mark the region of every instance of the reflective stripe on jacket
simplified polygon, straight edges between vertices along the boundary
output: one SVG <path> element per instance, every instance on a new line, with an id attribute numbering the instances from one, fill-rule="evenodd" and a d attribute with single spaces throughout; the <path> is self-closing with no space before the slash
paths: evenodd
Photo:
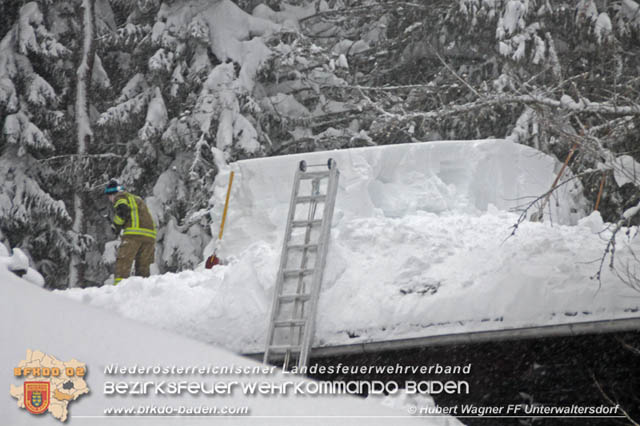
<path id="1" fill-rule="evenodd" d="M 148 208 L 141 198 L 132 194 L 125 192 L 117 194 L 115 199 L 114 206 L 116 213 L 113 221 L 116 226 L 124 229 L 123 235 L 137 235 L 156 239 L 156 229 L 155 224 Z M 124 206 L 128 212 L 128 217 L 122 217 L 118 212 L 123 210 Z"/>

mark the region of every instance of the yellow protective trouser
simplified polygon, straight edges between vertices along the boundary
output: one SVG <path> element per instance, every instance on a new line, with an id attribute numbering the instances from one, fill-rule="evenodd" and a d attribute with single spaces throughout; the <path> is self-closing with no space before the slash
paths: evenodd
<path id="1" fill-rule="evenodd" d="M 150 265 L 154 262 L 155 250 L 155 240 L 144 236 L 123 236 L 122 241 L 118 250 L 115 268 L 115 278 L 114 285 L 116 285 L 123 279 L 129 277 L 132 265 L 135 260 L 135 275 L 145 277 L 150 276 Z"/>

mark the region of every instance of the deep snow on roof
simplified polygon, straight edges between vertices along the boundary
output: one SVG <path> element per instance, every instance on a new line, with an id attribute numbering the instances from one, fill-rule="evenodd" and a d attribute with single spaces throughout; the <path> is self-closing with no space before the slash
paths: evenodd
<path id="1" fill-rule="evenodd" d="M 560 166 L 557 161 L 531 148 L 500 140 L 421 143 L 321 152 L 240 161 L 223 170 L 216 180 L 214 217 L 219 225 L 229 171 L 236 171 L 221 254 L 230 264 L 209 270 L 188 271 L 147 278 L 130 278 L 118 286 L 64 291 L 64 295 L 240 352 L 261 351 L 264 344 L 294 173 L 300 159 L 312 164 L 325 164 L 328 158 L 336 159 L 341 174 L 327 262 L 318 311 L 315 346 L 321 346 L 491 330 L 637 317 L 640 298 L 615 274 L 604 268 L 601 285 L 594 279 L 609 233 L 596 212 L 583 219 L 586 203 L 577 184 L 563 185 L 550 201 L 545 223 L 523 222 L 514 236 L 509 237 L 519 214 L 513 211 L 549 189 Z M 633 261 L 630 249 L 638 246 L 637 240 L 620 238 L 615 259 L 621 268 Z"/>

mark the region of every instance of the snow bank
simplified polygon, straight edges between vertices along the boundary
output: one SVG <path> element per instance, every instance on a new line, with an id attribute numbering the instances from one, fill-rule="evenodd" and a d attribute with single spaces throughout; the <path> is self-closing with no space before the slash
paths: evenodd
<path id="1" fill-rule="evenodd" d="M 270 425 L 326 424 L 326 418 L 291 418 L 287 416 L 337 416 L 330 420 L 331 424 L 351 425 L 362 424 L 362 420 L 351 416 L 372 416 L 366 420 L 367 424 L 388 425 L 390 420 L 384 416 L 404 416 L 403 411 L 389 409 L 376 401 L 347 397 L 315 396 L 311 397 L 279 396 L 245 396 L 243 392 L 235 392 L 231 395 L 217 395 L 213 398 L 191 396 L 186 392 L 179 396 L 138 395 L 134 397 L 106 396 L 103 391 L 105 381 L 215 381 L 243 383 L 261 381 L 280 383 L 287 381 L 298 382 L 303 379 L 284 374 L 204 376 L 199 375 L 161 376 L 106 376 L 104 370 L 107 365 L 181 367 L 199 366 L 226 367 L 254 367 L 260 364 L 224 351 L 156 328 L 125 319 L 113 314 L 80 304 L 30 285 L 0 267 L 0 336 L 2 343 L 0 362 L 5 367 L 0 372 L 1 387 L 8 393 L 11 384 L 19 385 L 22 381 L 14 377 L 12 366 L 16 366 L 25 356 L 27 349 L 40 350 L 61 360 L 76 359 L 86 364 L 88 373 L 85 379 L 91 392 L 71 404 L 69 408 L 72 425 L 104 423 L 94 417 L 104 417 L 104 408 L 133 407 L 152 405 L 177 407 L 183 405 L 189 407 L 210 406 L 249 407 L 251 416 L 265 416 L 249 420 L 251 424 Z M 110 417 L 108 424 L 162 425 L 166 424 L 199 425 L 213 421 L 195 417 L 168 418 L 149 416 L 134 419 Z M 35 424 L 33 416 L 17 406 L 17 401 L 5 394 L 0 405 L 4 424 L 15 426 Z M 446 416 L 438 419 L 428 420 L 429 424 L 450 425 L 459 424 L 456 420 Z M 245 423 L 239 418 L 217 417 L 214 423 L 236 425 Z M 48 414 L 39 417 L 37 424 L 60 425 L 59 421 Z M 415 424 L 415 420 L 394 417 L 393 424 Z"/>
<path id="2" fill-rule="evenodd" d="M 514 237 L 508 238 L 519 214 L 507 211 L 524 202 L 523 197 L 539 195 L 549 188 L 560 165 L 549 157 L 527 147 L 496 140 L 385 146 L 242 161 L 231 165 L 236 173 L 221 253 L 230 264 L 212 269 L 125 280 L 119 286 L 65 291 L 67 296 L 240 352 L 263 350 L 294 171 L 300 159 L 324 164 L 330 156 L 337 161 L 341 176 L 323 288 L 320 301 L 315 345 L 328 345 L 566 323 L 638 316 L 640 303 L 636 293 L 605 268 L 602 288 L 592 279 L 609 235 L 597 213 L 579 221 L 577 226 L 524 222 Z M 550 203 L 554 219 L 566 223 L 576 222 L 582 203 L 574 188 L 565 187 Z M 633 258 L 630 249 L 638 250 L 638 240 L 622 238 L 617 245 L 616 260 L 622 271 Z M 220 217 L 226 192 L 227 170 L 217 178 L 215 216 Z"/>
<path id="3" fill-rule="evenodd" d="M 30 262 L 28 257 L 20 248 L 14 248 L 11 254 L 5 245 L 0 241 L 0 269 L 14 274 L 21 277 L 30 283 L 40 287 L 43 287 L 45 283 L 44 279 L 40 273 L 34 269 L 30 267 Z"/>

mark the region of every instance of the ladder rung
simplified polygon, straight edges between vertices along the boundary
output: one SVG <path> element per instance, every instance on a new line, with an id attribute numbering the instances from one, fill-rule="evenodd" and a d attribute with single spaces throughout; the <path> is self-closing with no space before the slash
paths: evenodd
<path id="1" fill-rule="evenodd" d="M 307 203 L 313 201 L 325 201 L 326 199 L 326 194 L 321 194 L 317 195 L 305 196 L 300 196 L 296 197 L 296 203 Z"/>
<path id="2" fill-rule="evenodd" d="M 301 180 L 304 180 L 328 177 L 331 173 L 328 171 L 320 171 L 318 172 L 306 172 L 301 174 L 300 177 Z"/>
<path id="3" fill-rule="evenodd" d="M 302 319 L 288 319 L 290 320 L 285 320 L 275 321 L 274 324 L 275 327 L 280 327 L 299 326 L 303 326 L 306 324 L 306 320 Z"/>
<path id="4" fill-rule="evenodd" d="M 294 277 L 299 276 L 310 275 L 314 273 L 314 269 L 310 269 L 308 268 L 306 269 L 300 269 L 284 270 L 283 273 L 284 277 Z"/>
<path id="5" fill-rule="evenodd" d="M 311 295 L 309 294 L 284 294 L 286 295 L 281 295 L 279 296 L 279 300 L 283 302 L 293 302 L 297 300 L 299 300 L 306 301 L 310 299 Z"/>
<path id="6" fill-rule="evenodd" d="M 269 347 L 269 351 L 271 352 L 280 353 L 285 353 L 289 351 L 294 352 L 301 352 L 301 348 L 300 346 L 280 345 L 274 345 Z"/>
<path id="7" fill-rule="evenodd" d="M 317 244 L 300 244 L 298 245 L 291 245 L 287 246 L 288 249 L 293 250 L 316 249 L 315 250 L 319 249 Z"/>
<path id="8" fill-rule="evenodd" d="M 316 219 L 318 220 L 307 221 L 309 220 L 293 221 L 292 223 L 292 227 L 305 227 L 310 226 L 321 225 L 322 223 L 322 219 Z"/>

